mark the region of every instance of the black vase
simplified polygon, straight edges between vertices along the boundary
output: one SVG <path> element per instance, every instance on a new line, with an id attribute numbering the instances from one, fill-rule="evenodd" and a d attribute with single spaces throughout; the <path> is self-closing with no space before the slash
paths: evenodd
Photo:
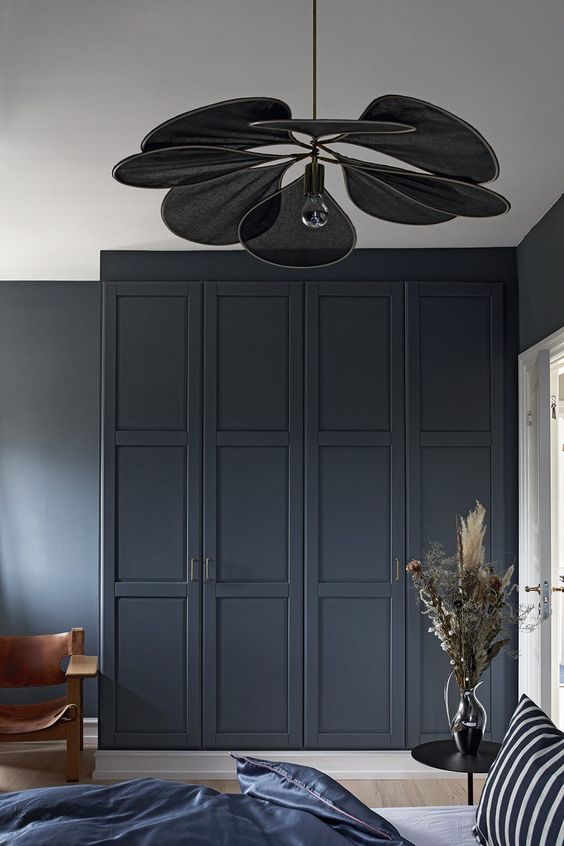
<path id="1" fill-rule="evenodd" d="M 451 732 L 458 752 L 463 755 L 476 755 L 485 732 L 487 721 L 487 715 L 484 707 L 477 697 L 476 691 L 481 682 L 472 688 L 460 689 L 460 699 L 458 709 L 451 720 L 448 704 L 448 688 L 452 672 L 445 686 L 445 704 Z"/>

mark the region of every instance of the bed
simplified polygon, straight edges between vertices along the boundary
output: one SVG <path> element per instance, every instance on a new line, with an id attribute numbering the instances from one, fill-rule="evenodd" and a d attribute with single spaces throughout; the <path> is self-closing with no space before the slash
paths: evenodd
<path id="1" fill-rule="evenodd" d="M 292 798 L 284 797 L 281 804 L 237 794 L 221 794 L 208 788 L 152 779 L 143 779 L 109 786 L 81 785 L 36 789 L 0 796 L 0 844 L 7 846 L 90 846 L 115 843 L 121 846 L 177 846 L 279 846 L 375 846 L 382 843 L 391 846 L 474 846 L 476 842 L 472 834 L 475 812 L 473 807 L 442 807 L 366 809 L 361 818 L 350 818 L 343 823 L 311 806 L 308 811 Z M 370 828 L 357 825 L 368 819 Z"/>
<path id="2" fill-rule="evenodd" d="M 80 785 L 30 790 L 0 796 L 0 846 L 172 846 L 348 846 L 475 846 L 477 839 L 483 844 L 562 846 L 564 842 L 564 812 L 562 774 L 564 770 L 564 733 L 524 694 L 513 716 L 501 748 L 485 782 L 479 806 L 370 809 L 332 778 L 314 768 L 231 753 L 236 763 L 241 794 L 222 794 L 208 787 L 145 778 L 110 786 Z"/>
<path id="3" fill-rule="evenodd" d="M 208 787 L 146 778 L 108 786 L 87 784 L 29 790 L 0 796 L 0 844 L 7 846 L 96 846 L 113 843 L 126 846 L 261 846 L 417 846 L 471 846 L 475 808 L 396 808 L 371 810 L 330 777 L 316 770 L 282 762 L 268 761 L 237 755 L 237 775 L 242 793 L 222 794 Z"/>

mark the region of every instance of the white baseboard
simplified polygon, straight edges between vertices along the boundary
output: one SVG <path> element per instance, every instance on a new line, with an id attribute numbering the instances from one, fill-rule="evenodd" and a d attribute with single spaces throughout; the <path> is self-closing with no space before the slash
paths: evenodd
<path id="1" fill-rule="evenodd" d="M 93 777 L 96 781 L 115 780 L 126 780 L 145 777 L 186 781 L 232 780 L 236 777 L 235 763 L 228 752 L 212 750 L 182 751 L 140 750 L 96 750 Z M 320 751 L 306 750 L 252 751 L 238 750 L 245 754 L 266 759 L 290 762 L 316 768 L 337 779 L 345 780 L 392 779 L 465 779 L 466 775 L 429 768 L 415 761 L 408 750 L 376 751 Z M 98 746 L 98 718 L 84 718 L 84 746 L 90 748 Z M 17 751 L 20 747 L 29 752 L 30 744 L 11 744 L 10 751 Z M 58 741 L 50 741 L 36 744 L 41 747 Z"/>
<path id="2" fill-rule="evenodd" d="M 228 752 L 222 751 L 97 750 L 95 754 L 95 767 L 93 775 L 94 780 L 125 780 L 143 777 L 191 781 L 226 780 L 235 778 L 235 764 Z M 459 774 L 430 768 L 416 762 L 408 751 L 283 751 L 254 751 L 247 754 L 265 759 L 286 761 L 316 768 L 337 779 L 344 780 L 371 779 L 419 779 L 466 778 L 465 774 Z"/>
<path id="3" fill-rule="evenodd" d="M 98 743 L 98 719 L 91 717 L 89 718 L 85 717 L 83 721 L 84 725 L 84 745 L 90 747 L 94 746 L 97 747 Z"/>

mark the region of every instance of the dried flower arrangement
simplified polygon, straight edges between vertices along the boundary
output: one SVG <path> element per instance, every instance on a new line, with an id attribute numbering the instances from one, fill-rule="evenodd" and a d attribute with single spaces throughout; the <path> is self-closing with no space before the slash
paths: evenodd
<path id="1" fill-rule="evenodd" d="M 440 543 L 433 543 L 421 561 L 413 560 L 406 566 L 424 606 L 422 613 L 427 616 L 432 624 L 428 630 L 440 639 L 442 650 L 448 653 L 454 676 L 461 690 L 474 688 L 492 661 L 511 642 L 507 632 L 510 624 L 518 623 L 529 613 L 530 608 L 517 608 L 509 602 L 510 595 L 518 586 L 511 583 L 514 565 L 500 574 L 495 573 L 493 564 L 485 561 L 484 537 L 485 533 L 485 508 L 478 501 L 466 518 L 457 517 L 457 553 L 449 558 Z"/>

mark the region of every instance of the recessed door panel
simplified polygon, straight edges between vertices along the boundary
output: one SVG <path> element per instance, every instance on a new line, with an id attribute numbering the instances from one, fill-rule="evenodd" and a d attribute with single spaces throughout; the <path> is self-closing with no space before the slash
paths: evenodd
<path id="1" fill-rule="evenodd" d="M 186 448 L 167 446 L 120 446 L 117 450 L 117 540 L 118 544 L 117 559 L 118 580 L 123 581 L 181 581 L 185 580 L 186 560 Z"/>
<path id="2" fill-rule="evenodd" d="M 187 299 L 182 296 L 122 296 L 117 301 L 116 376 L 116 401 L 117 415 L 116 428 L 124 430 L 176 430 L 186 428 L 188 348 Z"/>
<path id="3" fill-rule="evenodd" d="M 184 735 L 186 731 L 186 600 L 181 598 L 136 598 L 128 597 L 117 600 L 117 662 L 119 677 L 116 687 L 116 732 L 126 734 Z"/>
<path id="4" fill-rule="evenodd" d="M 276 446 L 218 447 L 217 466 L 218 484 L 217 547 L 217 580 L 229 582 L 286 582 L 288 570 L 289 515 L 288 504 L 288 486 L 289 480 L 288 447 Z"/>
<path id="5" fill-rule="evenodd" d="M 320 598 L 319 615 L 320 636 L 319 699 L 319 732 L 327 736 L 347 734 L 366 735 L 391 732 L 390 698 L 390 687 L 393 682 L 390 658 L 390 603 L 388 598 L 356 597 Z"/>
<path id="6" fill-rule="evenodd" d="M 421 431 L 490 431 L 491 357 L 491 304 L 489 292 L 484 296 L 444 296 L 428 296 L 420 298 L 420 327 L 419 360 L 421 384 Z"/>
<path id="7" fill-rule="evenodd" d="M 247 597 L 243 598 L 226 597 L 218 600 L 217 619 L 217 661 L 218 687 L 217 734 L 286 734 L 288 730 L 288 632 L 288 611 L 286 598 Z"/>
<path id="8" fill-rule="evenodd" d="M 319 541 L 320 581 L 378 581 L 389 582 L 390 568 L 390 463 L 390 447 L 358 446 L 321 446 L 319 451 Z"/>
<path id="9" fill-rule="evenodd" d="M 319 429 L 324 430 L 388 430 L 390 418 L 390 349 L 390 315 L 389 298 L 385 296 L 342 295 L 333 297 L 329 292 L 319 300 Z"/>
<path id="10" fill-rule="evenodd" d="M 441 541 L 450 555 L 456 552 L 456 514 L 466 516 L 469 510 L 475 506 L 477 500 L 483 504 L 487 511 L 486 522 L 491 511 L 491 448 L 482 446 L 425 446 L 420 449 L 421 473 L 421 534 L 426 547 L 433 540 Z M 491 557 L 491 534 L 486 535 L 486 554 Z"/>
<path id="11" fill-rule="evenodd" d="M 217 422 L 219 430 L 255 431 L 266 430 L 288 430 L 288 327 L 289 323 L 288 300 L 284 297 L 254 296 L 231 296 L 227 293 L 218 299 L 217 316 Z"/>

